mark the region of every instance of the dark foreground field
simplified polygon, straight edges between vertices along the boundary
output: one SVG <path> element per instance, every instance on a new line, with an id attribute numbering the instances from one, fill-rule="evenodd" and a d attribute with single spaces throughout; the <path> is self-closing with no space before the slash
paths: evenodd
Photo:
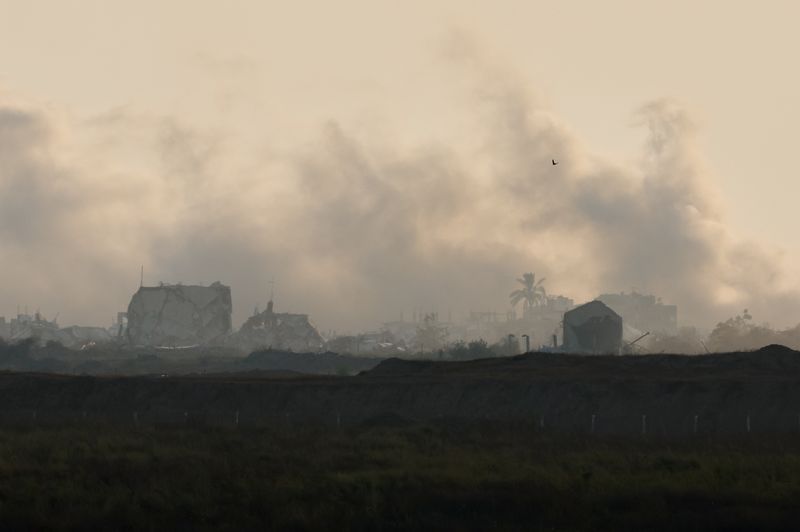
<path id="1" fill-rule="evenodd" d="M 0 372 L 0 530 L 40 529 L 423 530 L 799 530 L 800 521 L 800 352 L 775 345 L 754 352 L 699 356 L 578 356 L 543 353 L 461 362 L 387 360 L 355 376 L 305 375 L 280 368 L 187 375 L 87 376 Z"/>
<path id="2" fill-rule="evenodd" d="M 387 419 L 382 426 L 341 429 L 291 429 L 125 428 L 88 424 L 66 428 L 21 428 L 0 430 L 0 521 L 3 529 L 47 529 L 148 530 L 153 529 L 410 530 L 797 530 L 800 520 L 800 437 L 787 435 L 712 439 L 703 437 L 672 444 L 645 439 L 616 439 L 542 434 L 533 427 L 511 427 L 500 424 L 432 424 L 394 427 Z"/>

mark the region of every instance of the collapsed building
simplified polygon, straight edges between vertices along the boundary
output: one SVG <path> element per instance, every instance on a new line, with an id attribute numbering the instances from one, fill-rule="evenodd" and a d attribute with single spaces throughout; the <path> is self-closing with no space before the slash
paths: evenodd
<path id="1" fill-rule="evenodd" d="M 126 336 L 129 344 L 139 346 L 184 347 L 196 345 L 221 343 L 232 331 L 232 303 L 230 287 L 215 282 L 209 286 L 189 285 L 162 285 L 155 287 L 142 287 L 133 295 L 126 314 L 127 320 Z"/>
<path id="2" fill-rule="evenodd" d="M 564 313 L 563 324 L 563 343 L 562 350 L 571 353 L 604 354 L 619 354 L 622 346 L 623 326 L 623 320 L 618 314 L 601 301 L 595 300 L 575 308 Z"/>
<path id="3" fill-rule="evenodd" d="M 18 312 L 16 318 L 12 318 L 8 323 L 4 318 L 0 318 L 0 335 L 5 339 L 12 341 L 17 341 L 29 338 L 36 338 L 43 344 L 49 341 L 59 341 L 59 327 L 56 319 L 48 320 L 38 311 L 32 315 Z"/>
<path id="4" fill-rule="evenodd" d="M 111 328 L 74 326 L 60 329 L 55 319 L 50 322 L 37 312 L 33 315 L 19 314 L 9 321 L 0 316 L 0 337 L 11 342 L 33 337 L 42 345 L 52 341 L 74 349 L 84 349 L 100 344 L 124 342 L 132 346 L 179 348 L 214 345 L 233 347 L 245 351 L 271 348 L 299 352 L 318 352 L 324 347 L 324 340 L 306 314 L 276 313 L 271 300 L 264 312 L 257 312 L 248 319 L 237 333 L 232 333 L 232 300 L 230 287 L 216 282 L 209 286 L 174 284 L 163 284 L 151 287 L 141 286 L 131 299 L 126 312 L 118 312 Z"/>
<path id="5" fill-rule="evenodd" d="M 112 342 L 114 338 L 110 332 L 106 329 L 101 327 L 83 326 L 72 326 L 59 329 L 58 334 L 59 342 L 66 347 L 74 349 L 85 349 L 94 346 Z"/>
<path id="6" fill-rule="evenodd" d="M 32 315 L 18 313 L 16 317 L 7 322 L 4 317 L 0 317 L 0 337 L 8 341 L 15 342 L 27 339 L 35 339 L 37 344 L 44 345 L 50 342 L 57 342 L 68 348 L 79 349 L 94 345 L 110 342 L 113 338 L 106 329 L 99 327 L 93 327 L 73 326 L 60 328 L 56 319 L 51 320 L 47 319 L 38 311 Z"/>
<path id="7" fill-rule="evenodd" d="M 270 300 L 264 312 L 257 312 L 244 323 L 238 332 L 229 338 L 229 344 L 242 350 L 251 351 L 270 348 L 280 350 L 288 350 L 298 352 L 315 352 L 321 350 L 324 343 L 324 339 L 310 321 L 307 314 L 278 313 L 274 312 L 274 303 Z"/>

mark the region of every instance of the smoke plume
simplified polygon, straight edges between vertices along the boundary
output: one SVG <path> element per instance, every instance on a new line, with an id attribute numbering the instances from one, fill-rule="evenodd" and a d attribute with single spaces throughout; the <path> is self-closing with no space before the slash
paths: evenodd
<path id="1" fill-rule="evenodd" d="M 514 279 L 527 270 L 548 278 L 547 289 L 584 301 L 606 291 L 639 289 L 679 305 L 679 321 L 709 325 L 747 306 L 759 317 L 781 323 L 797 322 L 795 291 L 788 289 L 776 254 L 739 240 L 726 227 L 722 205 L 696 146 L 695 128 L 689 115 L 676 101 L 656 100 L 639 107 L 634 116 L 645 140 L 638 164 L 617 163 L 595 155 L 511 74 L 489 64 L 473 51 L 453 45 L 449 59 L 469 81 L 471 144 L 441 142 L 403 150 L 382 139 L 361 137 L 337 120 L 323 125 L 316 137 L 288 151 L 250 150 L 229 132 L 191 125 L 185 118 L 152 116 L 129 109 L 118 109 L 82 122 L 41 105 L 0 99 L 0 251 L 3 257 L 0 303 L 7 316 L 19 304 L 61 316 L 60 322 L 107 324 L 116 311 L 124 309 L 139 283 L 139 267 L 144 266 L 146 283 L 221 281 L 232 286 L 236 321 L 242 321 L 256 305 L 264 306 L 274 277 L 278 309 L 307 312 L 322 329 L 372 329 L 413 309 L 462 315 L 469 310 L 506 310 Z"/>

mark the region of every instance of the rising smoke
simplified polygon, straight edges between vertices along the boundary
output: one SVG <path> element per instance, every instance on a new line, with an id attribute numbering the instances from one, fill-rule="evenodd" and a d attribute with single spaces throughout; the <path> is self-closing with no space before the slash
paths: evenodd
<path id="1" fill-rule="evenodd" d="M 601 292 L 639 288 L 679 305 L 680 321 L 709 325 L 747 306 L 758 316 L 780 324 L 798 322 L 795 292 L 786 289 L 777 257 L 730 234 L 710 177 L 696 148 L 695 129 L 687 112 L 672 100 L 657 100 L 640 107 L 634 116 L 646 139 L 639 164 L 625 165 L 596 157 L 512 75 L 484 61 L 472 48 L 455 45 L 448 59 L 470 78 L 475 146 L 469 149 L 439 144 L 399 150 L 378 139 L 360 137 L 333 120 L 323 126 L 317 138 L 286 153 L 247 152 L 233 137 L 171 117 L 152 117 L 122 108 L 80 123 L 48 108 L 6 99 L 0 102 L 0 251 L 4 257 L 0 287 L 1 310 L 9 315 L 19 303 L 62 315 L 60 321 L 105 324 L 116 311 L 124 309 L 138 282 L 139 265 L 144 265 L 148 282 L 224 282 L 233 288 L 236 321 L 242 321 L 255 305 L 264 305 L 270 278 L 277 278 L 280 308 L 309 313 L 322 328 L 353 329 L 370 328 L 413 308 L 461 314 L 468 310 L 505 310 L 514 279 L 525 270 L 547 277 L 550 291 L 586 301 Z"/>

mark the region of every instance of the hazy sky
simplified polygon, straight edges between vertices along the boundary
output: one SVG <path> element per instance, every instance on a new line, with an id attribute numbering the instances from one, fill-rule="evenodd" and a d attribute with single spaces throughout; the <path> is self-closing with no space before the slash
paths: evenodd
<path id="1" fill-rule="evenodd" d="M 147 282 L 225 282 L 233 287 L 236 322 L 263 303 L 274 275 L 281 309 L 308 312 L 322 329 L 372 327 L 415 307 L 458 312 L 479 308 L 505 311 L 515 272 L 533 270 L 547 277 L 549 289 L 582 300 L 604 291 L 646 289 L 680 305 L 681 317 L 712 323 L 745 306 L 778 325 L 800 323 L 796 293 L 800 249 L 792 219 L 800 189 L 796 126 L 800 120 L 800 75 L 795 67 L 800 3 L 785 1 L 424 2 L 110 1 L 0 1 L 0 190 L 1 314 L 13 315 L 17 304 L 38 308 L 63 323 L 105 323 L 126 305 L 144 263 Z M 557 170 L 548 165 L 551 156 L 562 161 Z"/>

